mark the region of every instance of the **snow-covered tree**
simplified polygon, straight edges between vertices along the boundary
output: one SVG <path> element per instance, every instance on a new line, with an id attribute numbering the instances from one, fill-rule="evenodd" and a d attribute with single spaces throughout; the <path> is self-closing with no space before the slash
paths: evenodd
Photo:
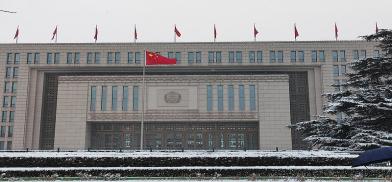
<path id="1" fill-rule="evenodd" d="M 305 141 L 307 141 L 315 148 L 330 150 L 362 150 L 381 147 L 382 146 L 392 146 L 392 30 L 381 30 L 378 33 L 362 37 L 368 41 L 377 41 L 382 51 L 379 57 L 363 59 L 364 60 L 353 61 L 350 65 L 352 69 L 347 75 L 347 83 L 334 86 L 341 86 L 346 88 L 340 91 L 323 95 L 328 99 L 324 109 L 325 116 L 320 116 L 315 120 L 296 123 L 293 127 L 302 132 L 305 137 Z M 333 116 L 344 113 L 345 118 L 338 120 Z"/>

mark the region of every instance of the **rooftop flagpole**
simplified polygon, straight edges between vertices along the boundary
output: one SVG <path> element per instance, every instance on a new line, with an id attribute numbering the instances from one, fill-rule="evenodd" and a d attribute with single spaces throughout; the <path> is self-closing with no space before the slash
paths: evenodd
<path id="1" fill-rule="evenodd" d="M 143 150 L 144 134 L 144 109 L 145 111 L 144 103 L 145 97 L 144 99 L 145 95 L 145 75 L 146 59 L 146 51 L 144 52 L 145 54 L 145 58 L 143 66 L 142 84 L 142 104 L 141 121 L 141 129 L 140 146 L 140 150 Z"/>

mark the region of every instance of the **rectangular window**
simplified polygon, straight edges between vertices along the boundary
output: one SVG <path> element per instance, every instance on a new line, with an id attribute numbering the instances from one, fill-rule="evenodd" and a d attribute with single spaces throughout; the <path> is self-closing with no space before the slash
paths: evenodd
<path id="1" fill-rule="evenodd" d="M 20 62 L 20 54 L 19 53 L 15 53 L 14 56 L 14 64 L 19 64 Z"/>
<path id="2" fill-rule="evenodd" d="M 366 57 L 366 50 L 361 50 L 360 53 L 360 59 L 366 59 L 367 55 Z"/>
<path id="3" fill-rule="evenodd" d="M 341 69 L 340 73 L 341 75 L 345 75 L 346 73 L 346 65 L 341 65 Z"/>
<path id="4" fill-rule="evenodd" d="M 4 141 L 0 141 L 0 150 L 4 150 L 5 149 L 4 146 Z"/>
<path id="5" fill-rule="evenodd" d="M 332 53 L 332 61 L 334 62 L 338 62 L 338 51 L 337 50 L 333 50 Z"/>
<path id="6" fill-rule="evenodd" d="M 80 52 L 76 52 L 75 54 L 74 52 L 74 64 L 80 64 Z"/>
<path id="7" fill-rule="evenodd" d="M 113 62 L 113 52 L 108 52 L 107 55 L 107 64 L 112 64 Z"/>
<path id="8" fill-rule="evenodd" d="M 255 111 L 256 109 L 256 90 L 255 85 L 249 85 L 250 102 L 250 109 L 251 111 Z"/>
<path id="9" fill-rule="evenodd" d="M 216 63 L 221 63 L 222 61 L 221 56 L 222 58 L 221 53 L 221 51 L 218 51 L 215 53 L 216 57 Z"/>
<path id="10" fill-rule="evenodd" d="M 324 51 L 320 50 L 322 51 L 319 51 L 319 61 L 321 62 L 325 62 L 325 55 Z"/>
<path id="11" fill-rule="evenodd" d="M 139 52 L 135 52 L 135 64 L 140 64 L 141 62 L 141 53 Z"/>
<path id="12" fill-rule="evenodd" d="M 296 62 L 296 51 L 291 51 L 290 56 L 291 63 L 292 62 Z"/>
<path id="13" fill-rule="evenodd" d="M 123 86 L 123 90 L 122 105 L 122 111 L 127 111 L 128 109 L 128 86 Z"/>
<path id="14" fill-rule="evenodd" d="M 11 150 L 12 148 L 12 141 L 7 141 L 7 150 Z"/>
<path id="15" fill-rule="evenodd" d="M 210 112 L 212 111 L 212 100 L 213 96 L 212 89 L 212 85 L 207 85 L 207 111 Z"/>
<path id="16" fill-rule="evenodd" d="M 17 82 L 12 82 L 12 86 L 11 91 L 12 93 L 16 93 L 17 89 Z"/>
<path id="17" fill-rule="evenodd" d="M 127 63 L 129 64 L 133 64 L 133 52 L 128 52 L 127 57 Z"/>
<path id="18" fill-rule="evenodd" d="M 3 107 L 7 108 L 9 105 L 9 96 L 4 96 L 3 99 Z"/>
<path id="19" fill-rule="evenodd" d="M 6 130 L 5 132 L 6 128 L 5 126 L 1 126 L 1 128 L 0 129 L 1 129 L 0 133 L 0 137 L 5 137 Z"/>
<path id="20" fill-rule="evenodd" d="M 176 52 L 175 54 L 176 64 L 180 64 L 181 62 L 181 52 Z"/>
<path id="21" fill-rule="evenodd" d="M 298 61 L 300 62 L 304 62 L 304 51 L 298 51 Z"/>
<path id="22" fill-rule="evenodd" d="M 345 62 L 346 61 L 346 57 L 345 50 L 340 50 L 339 52 L 339 56 L 340 62 Z"/>
<path id="23" fill-rule="evenodd" d="M 10 104 L 11 108 L 15 108 L 16 106 L 16 96 L 11 96 L 11 100 Z"/>
<path id="24" fill-rule="evenodd" d="M 112 111 L 116 111 L 117 109 L 117 86 L 112 86 Z"/>
<path id="25" fill-rule="evenodd" d="M 8 126 L 8 137 L 13 137 L 13 126 Z M 9 144 L 8 143 L 8 145 L 9 145 Z M 7 147 L 8 147 L 8 146 L 7 145 Z"/>
<path id="26" fill-rule="evenodd" d="M 68 64 L 72 64 L 73 62 L 73 54 L 70 52 L 68 52 L 67 55 L 67 59 L 66 63 Z"/>
<path id="27" fill-rule="evenodd" d="M 217 89 L 218 93 L 218 104 L 217 102 L 218 107 L 218 111 L 223 111 L 223 87 L 222 85 L 218 85 Z"/>
<path id="28" fill-rule="evenodd" d="M 275 63 L 276 61 L 276 56 L 275 51 L 270 51 L 270 63 Z"/>
<path id="29" fill-rule="evenodd" d="M 228 85 L 228 111 L 234 111 L 234 86 L 232 85 Z"/>
<path id="30" fill-rule="evenodd" d="M 379 58 L 380 56 L 380 51 L 378 50 L 374 50 L 373 54 L 373 58 Z"/>
<path id="31" fill-rule="evenodd" d="M 277 60 L 279 63 L 283 63 L 283 51 L 277 51 Z"/>
<path id="32" fill-rule="evenodd" d="M 40 53 L 35 53 L 34 56 L 34 64 L 39 64 L 40 60 Z"/>
<path id="33" fill-rule="evenodd" d="M 244 89 L 244 85 L 239 85 L 239 109 L 240 111 L 244 111 L 245 109 L 245 98 Z"/>
<path id="34" fill-rule="evenodd" d="M 27 64 L 32 64 L 33 62 L 33 54 L 31 53 L 27 53 L 27 57 L 26 55 L 27 59 Z"/>
<path id="35" fill-rule="evenodd" d="M 12 54 L 13 55 L 12 53 L 7 53 L 6 65 L 7 64 L 12 64 L 13 60 Z"/>
<path id="36" fill-rule="evenodd" d="M 168 52 L 168 58 L 174 58 L 174 53 L 172 52 Z M 160 54 L 158 52 L 155 53 Z"/>
<path id="37" fill-rule="evenodd" d="M 88 52 L 87 55 L 87 64 L 92 64 L 93 62 L 93 53 L 92 52 Z"/>
<path id="38" fill-rule="evenodd" d="M 99 52 L 95 52 L 95 56 L 94 63 L 96 64 L 100 64 L 101 57 L 101 53 Z"/>
<path id="39" fill-rule="evenodd" d="M 2 111 L 2 121 L 3 123 L 6 122 L 7 118 L 7 111 Z"/>
<path id="40" fill-rule="evenodd" d="M 334 77 L 338 77 L 339 75 L 339 66 L 337 65 L 333 65 L 333 75 Z"/>
<path id="41" fill-rule="evenodd" d="M 101 99 L 101 111 L 106 111 L 107 95 L 107 86 L 102 86 Z"/>
<path id="42" fill-rule="evenodd" d="M 236 62 L 238 63 L 242 63 L 242 51 L 236 51 Z"/>
<path id="43" fill-rule="evenodd" d="M 133 111 L 138 111 L 139 107 L 139 86 L 133 86 Z"/>
<path id="44" fill-rule="evenodd" d="M 359 51 L 357 50 L 353 50 L 353 59 L 355 60 L 359 60 Z"/>
<path id="45" fill-rule="evenodd" d="M 90 102 L 90 111 L 95 111 L 96 109 L 96 86 L 91 86 Z"/>
<path id="46" fill-rule="evenodd" d="M 121 53 L 119 52 L 115 52 L 115 59 L 114 57 L 115 61 L 115 64 L 120 64 L 121 62 Z"/>
<path id="47" fill-rule="evenodd" d="M 202 57 L 201 52 L 196 52 L 196 63 L 201 63 L 202 62 L 201 57 Z"/>
<path id="48" fill-rule="evenodd" d="M 6 78 L 10 78 L 12 73 L 12 67 L 6 67 Z"/>
<path id="49" fill-rule="evenodd" d="M 9 114 L 9 122 L 11 123 L 15 122 L 14 121 L 15 112 L 14 111 L 10 111 Z"/>
<path id="50" fill-rule="evenodd" d="M 337 78 L 336 80 L 335 78 L 333 86 L 335 91 L 340 91 L 340 82 Z"/>
<path id="51" fill-rule="evenodd" d="M 234 63 L 234 51 L 229 51 L 229 56 L 228 54 L 229 58 L 229 63 Z"/>
<path id="52" fill-rule="evenodd" d="M 214 52 L 210 51 L 208 53 L 208 63 L 214 63 L 214 59 L 215 55 L 214 57 Z"/>
<path id="53" fill-rule="evenodd" d="M 19 72 L 18 69 L 19 71 L 18 67 L 14 67 L 13 70 L 13 78 L 17 78 L 19 74 L 17 73 Z"/>
<path id="54" fill-rule="evenodd" d="M 195 57 L 194 56 L 194 52 L 188 52 L 188 64 L 193 64 L 194 62 Z"/>
<path id="55" fill-rule="evenodd" d="M 60 54 L 61 53 L 58 52 L 54 53 L 54 64 L 60 64 Z"/>
<path id="56" fill-rule="evenodd" d="M 255 63 L 255 51 L 249 51 L 249 55 L 248 53 L 249 57 L 249 63 Z"/>
<path id="57" fill-rule="evenodd" d="M 261 51 L 257 51 L 257 61 L 258 63 L 262 63 L 263 61 L 263 52 Z"/>
<path id="58" fill-rule="evenodd" d="M 47 64 L 52 64 L 53 60 L 53 54 L 51 53 L 47 53 Z"/>
<path id="59" fill-rule="evenodd" d="M 10 93 L 11 91 L 11 82 L 5 82 L 4 91 L 4 93 Z"/>
<path id="60" fill-rule="evenodd" d="M 312 62 L 317 62 L 317 51 L 313 50 L 312 52 L 311 50 L 311 56 Z"/>

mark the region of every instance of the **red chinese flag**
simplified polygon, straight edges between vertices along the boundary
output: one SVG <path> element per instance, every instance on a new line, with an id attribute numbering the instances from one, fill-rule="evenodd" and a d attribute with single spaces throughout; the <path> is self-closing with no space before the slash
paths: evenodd
<path id="1" fill-rule="evenodd" d="M 18 26 L 14 36 L 14 39 L 17 39 L 19 34 L 19 26 Z"/>
<path id="2" fill-rule="evenodd" d="M 176 27 L 176 25 L 174 31 L 177 37 L 181 37 L 181 33 L 179 31 Z"/>
<path id="3" fill-rule="evenodd" d="M 295 41 L 296 39 L 299 35 L 298 31 L 296 27 L 296 23 L 294 26 L 294 31 Z"/>
<path id="4" fill-rule="evenodd" d="M 338 28 L 335 22 L 335 37 L 336 41 L 338 37 Z"/>
<path id="5" fill-rule="evenodd" d="M 146 65 L 154 65 L 171 64 L 176 64 L 176 59 L 168 58 L 152 52 L 146 51 Z"/>
<path id="6" fill-rule="evenodd" d="M 51 40 L 55 40 L 54 39 L 57 34 L 57 25 L 53 33 L 52 38 Z"/>
<path id="7" fill-rule="evenodd" d="M 259 32 L 258 31 L 255 26 L 254 24 L 254 37 L 256 37 Z"/>

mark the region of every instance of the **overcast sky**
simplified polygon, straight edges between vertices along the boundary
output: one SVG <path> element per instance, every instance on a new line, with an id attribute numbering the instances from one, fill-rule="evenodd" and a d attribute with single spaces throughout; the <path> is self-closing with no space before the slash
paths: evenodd
<path id="1" fill-rule="evenodd" d="M 255 23 L 259 32 L 258 41 L 279 41 L 293 40 L 293 24 L 296 23 L 300 35 L 298 40 L 334 40 L 334 22 L 338 24 L 339 34 L 339 39 L 344 40 L 358 39 L 358 36 L 374 33 L 376 20 L 380 28 L 392 28 L 392 0 L 0 0 L 0 9 L 13 11 L 17 11 L 16 15 L 0 12 L 0 43 L 12 43 L 17 26 L 20 25 L 20 32 L 19 43 L 26 43 L 36 42 L 43 43 L 51 42 L 51 35 L 56 25 L 58 25 L 58 42 L 93 42 L 94 30 L 97 23 L 99 30 L 98 42 L 133 42 L 133 26 L 136 24 L 139 38 L 138 42 L 172 42 L 174 37 L 173 28 L 175 23 L 182 34 L 181 38 L 177 39 L 178 42 L 207 42 L 213 40 L 213 24 L 216 24 L 218 36 L 217 41 L 253 41 L 253 24 Z"/>

